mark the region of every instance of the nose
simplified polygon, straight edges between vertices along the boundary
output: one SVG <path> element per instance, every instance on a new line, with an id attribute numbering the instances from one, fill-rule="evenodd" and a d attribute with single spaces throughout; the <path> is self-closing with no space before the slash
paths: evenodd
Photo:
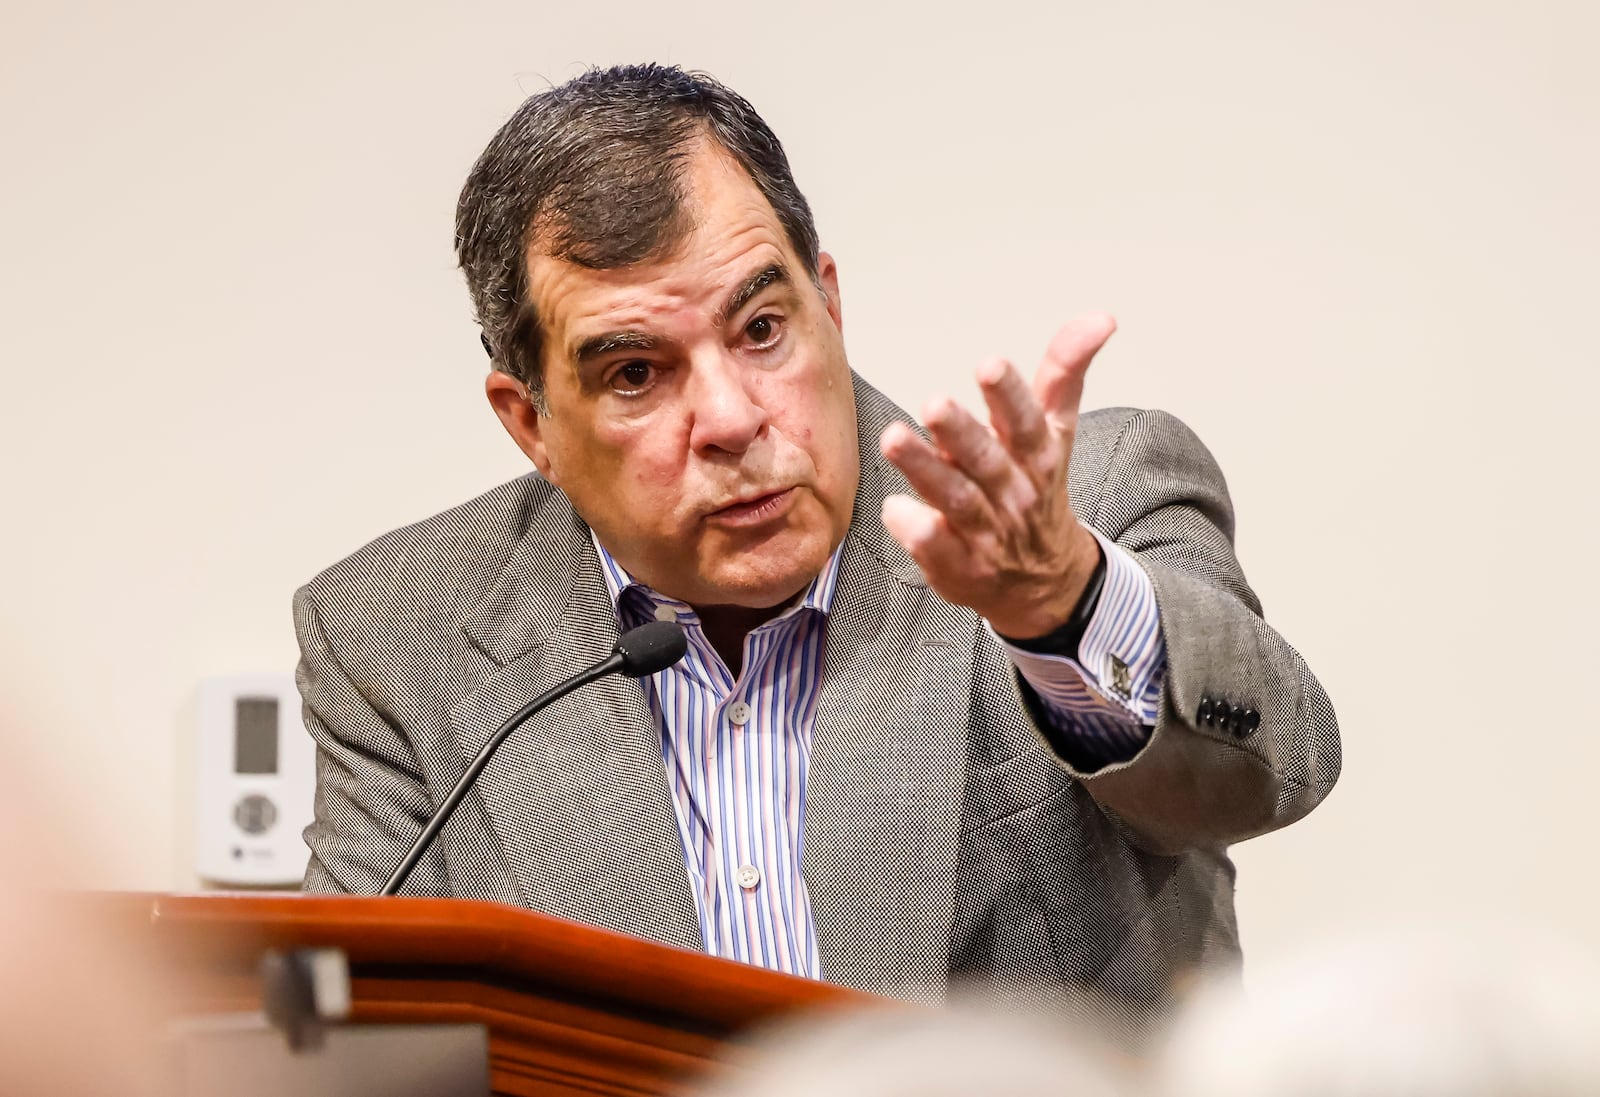
<path id="1" fill-rule="evenodd" d="M 690 445 L 697 452 L 721 451 L 741 455 L 759 437 L 769 421 L 769 415 L 752 386 L 752 372 L 725 354 L 717 354 L 695 363 L 691 395 L 692 426 L 690 433 Z"/>

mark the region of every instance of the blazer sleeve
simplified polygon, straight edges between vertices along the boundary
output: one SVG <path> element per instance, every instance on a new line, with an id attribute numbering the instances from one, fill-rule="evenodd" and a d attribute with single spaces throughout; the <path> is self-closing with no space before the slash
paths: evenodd
<path id="1" fill-rule="evenodd" d="M 409 739 L 389 721 L 347 671 L 335 651 L 309 588 L 301 588 L 294 597 L 294 615 L 301 656 L 295 677 L 303 699 L 304 722 L 318 749 L 314 822 L 304 832 L 310 855 L 303 886 L 306 892 L 376 894 L 421 831 L 434 807 L 423 780 Z M 435 850 L 419 862 L 402 891 L 407 894 L 447 895 L 441 855 Z"/>
<path id="2" fill-rule="evenodd" d="M 1125 420 L 1106 467 L 1103 486 L 1083 519 L 1129 551 L 1153 581 L 1167 656 L 1157 721 L 1147 744 L 1128 760 L 1098 766 L 1060 737 L 1050 735 L 1035 698 L 1022 689 L 1036 723 L 1063 767 L 1083 784 L 1099 805 L 1126 827 L 1137 844 L 1159 855 L 1227 845 L 1283 826 L 1307 814 L 1331 789 L 1341 768 L 1337 723 L 1328 697 L 1299 654 L 1263 620 L 1258 599 L 1246 581 L 1233 549 L 1233 510 L 1222 473 L 1209 451 L 1186 425 L 1163 411 L 1138 411 Z M 1259 725 L 1234 728 L 1201 719 L 1203 699 L 1257 712 Z"/>

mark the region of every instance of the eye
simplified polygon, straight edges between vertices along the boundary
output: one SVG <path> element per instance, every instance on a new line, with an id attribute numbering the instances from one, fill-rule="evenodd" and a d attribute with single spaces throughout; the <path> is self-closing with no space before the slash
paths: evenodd
<path id="1" fill-rule="evenodd" d="M 653 368 L 650 363 L 643 361 L 630 361 L 623 364 L 612 373 L 609 383 L 613 390 L 624 393 L 633 393 L 645 389 L 650 383 L 653 376 Z"/>
<path id="2" fill-rule="evenodd" d="M 748 322 L 744 330 L 745 335 L 757 348 L 764 349 L 776 343 L 782 331 L 781 320 L 778 316 L 771 314 L 763 314 L 755 317 Z"/>

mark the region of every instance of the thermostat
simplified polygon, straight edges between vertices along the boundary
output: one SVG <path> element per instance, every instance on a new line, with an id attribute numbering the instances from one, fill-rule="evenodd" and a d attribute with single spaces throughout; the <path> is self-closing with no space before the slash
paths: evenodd
<path id="1" fill-rule="evenodd" d="M 301 833 L 314 816 L 315 750 L 301 719 L 301 700 L 292 675 L 248 674 L 207 679 L 200 684 L 196 757 L 195 872 L 208 884 L 229 887 L 294 887 L 301 881 L 308 855 Z"/>

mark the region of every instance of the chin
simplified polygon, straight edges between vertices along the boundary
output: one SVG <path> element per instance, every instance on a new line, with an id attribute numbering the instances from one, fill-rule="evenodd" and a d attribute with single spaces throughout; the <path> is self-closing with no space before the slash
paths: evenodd
<path id="1" fill-rule="evenodd" d="M 758 582 L 727 581 L 720 583 L 710 582 L 706 584 L 707 597 L 702 604 L 735 606 L 755 610 L 764 610 L 778 608 L 795 599 L 810 584 L 816 573 L 812 571 L 802 576 Z"/>
<path id="2" fill-rule="evenodd" d="M 795 598 L 805 590 L 827 563 L 828 553 L 805 552 L 801 553 L 785 553 L 783 561 L 762 562 L 718 576 L 708 577 L 703 585 L 710 595 L 707 604 L 737 605 L 748 609 L 770 609 L 781 606 Z"/>

